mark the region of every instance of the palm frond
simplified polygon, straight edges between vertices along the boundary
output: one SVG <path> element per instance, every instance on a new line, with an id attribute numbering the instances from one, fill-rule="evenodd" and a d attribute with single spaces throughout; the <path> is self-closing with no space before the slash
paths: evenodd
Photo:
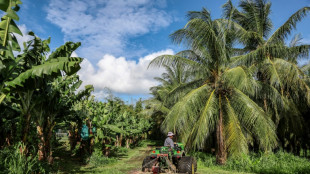
<path id="1" fill-rule="evenodd" d="M 264 112 L 262 108 L 260 107 L 252 100 L 246 95 L 239 90 L 235 88 L 233 91 L 233 96 L 230 100 L 231 104 L 235 111 L 236 115 L 238 115 L 240 121 L 243 126 L 247 131 L 248 133 L 252 134 L 254 138 L 258 141 L 261 149 L 266 151 L 272 149 L 277 146 L 277 136 L 275 130 L 275 126 L 273 122 L 268 115 Z"/>
<path id="2" fill-rule="evenodd" d="M 292 38 L 290 42 L 289 47 L 294 47 L 300 45 L 302 40 L 301 34 L 299 33 L 300 34 L 295 34 L 293 38 Z"/>
<path id="3" fill-rule="evenodd" d="M 154 99 L 151 99 L 144 101 L 144 103 L 148 108 L 149 109 L 145 109 L 140 113 L 147 116 L 151 116 L 154 112 L 160 112 L 164 114 L 168 114 L 170 110 L 166 107 L 164 105 L 161 101 Z"/>
<path id="4" fill-rule="evenodd" d="M 276 88 L 283 92 L 283 84 L 282 80 L 284 79 L 281 79 L 279 73 L 276 68 L 274 62 L 270 59 L 269 58 L 265 60 L 260 69 L 261 72 L 266 79 L 268 79 L 269 84 Z"/>
<path id="5" fill-rule="evenodd" d="M 232 19 L 234 17 L 236 13 L 241 13 L 237 10 L 239 9 L 236 9 L 232 3 L 232 2 L 233 1 L 229 0 L 223 5 L 222 4 L 223 12 L 223 17 L 226 18 L 231 18 L 232 15 Z"/>
<path id="6" fill-rule="evenodd" d="M 257 84 L 259 85 L 259 89 L 256 94 L 255 99 L 262 101 L 265 99 L 271 104 L 272 108 L 276 108 L 280 110 L 285 111 L 289 109 L 288 104 L 288 99 L 283 95 L 279 92 L 279 90 L 270 85 L 260 81 L 258 81 Z"/>
<path id="7" fill-rule="evenodd" d="M 213 90 L 203 103 L 205 103 L 201 110 L 201 113 L 195 117 L 197 117 L 195 123 L 194 121 L 192 127 L 189 127 L 189 132 L 183 132 L 187 134 L 185 134 L 185 141 L 188 148 L 191 147 L 195 148 L 198 147 L 200 148 L 203 147 L 206 139 L 213 131 L 217 122 L 218 118 L 216 115 L 218 109 L 217 98 L 215 92 L 215 90 Z"/>
<path id="8" fill-rule="evenodd" d="M 243 131 L 242 130 L 242 126 L 237 115 L 236 115 L 234 110 L 230 103 L 229 99 L 226 96 L 226 101 L 224 105 L 224 110 L 227 117 L 227 119 L 225 119 L 225 127 L 226 144 L 228 152 L 231 156 L 240 156 L 240 155 L 248 153 L 248 143 Z"/>
<path id="9" fill-rule="evenodd" d="M 288 49 L 288 54 L 285 58 L 290 61 L 296 64 L 297 64 L 301 57 L 302 58 L 307 59 L 309 57 L 310 45 L 296 45 L 298 46 L 293 46 L 288 48 L 287 51 Z"/>
<path id="10" fill-rule="evenodd" d="M 263 62 L 267 57 L 273 58 L 282 57 L 287 57 L 289 54 L 288 48 L 283 45 L 277 44 L 279 45 L 266 45 L 262 47 L 257 48 L 257 49 L 252 51 L 247 54 L 233 57 L 231 59 L 231 65 L 234 66 L 242 65 L 251 66 L 251 65 Z"/>
<path id="11" fill-rule="evenodd" d="M 195 79 L 195 80 L 185 83 L 179 84 L 175 86 L 166 93 L 165 97 L 165 101 L 168 100 L 173 100 L 173 103 L 176 103 L 178 101 L 191 90 L 196 88 L 202 85 L 203 84 L 203 80 L 201 79 Z"/>
<path id="12" fill-rule="evenodd" d="M 210 22 L 211 20 L 211 15 L 209 11 L 207 9 L 203 8 L 202 9 L 201 11 L 189 11 L 187 15 L 187 16 L 189 20 L 193 19 L 197 19 L 198 18 L 203 20 L 207 22 Z"/>
<path id="13" fill-rule="evenodd" d="M 159 77 L 154 77 L 154 81 L 155 80 L 163 84 L 163 85 L 167 85 L 170 83 L 163 78 Z"/>
<path id="14" fill-rule="evenodd" d="M 286 86 L 286 90 L 289 92 L 291 97 L 293 97 L 296 102 L 302 100 L 306 101 L 306 103 L 310 104 L 310 89 L 306 82 L 304 81 L 305 75 L 299 67 L 295 64 L 290 62 L 283 59 L 275 59 L 274 62 L 276 68 L 278 72 L 281 77 L 284 86 Z"/>
<path id="15" fill-rule="evenodd" d="M 260 44 L 262 44 L 264 42 L 262 37 L 256 32 L 250 31 L 245 28 L 239 24 L 235 22 L 228 19 L 217 19 L 217 21 L 220 21 L 225 24 L 229 26 L 228 27 L 238 39 L 242 44 L 246 45 L 249 40 L 255 40 Z"/>
<path id="16" fill-rule="evenodd" d="M 218 59 L 226 59 L 226 53 L 222 51 L 225 50 L 224 46 L 222 43 L 223 36 L 219 36 L 214 29 L 214 27 L 215 23 L 212 22 L 211 24 L 207 23 L 201 19 L 199 19 L 195 18 L 195 19 L 190 20 L 186 25 L 184 29 L 179 30 L 172 34 L 171 36 L 174 42 L 179 43 L 185 41 L 192 49 L 197 50 L 204 46 L 204 47 L 209 50 L 213 50 L 210 52 L 210 57 L 214 59 L 215 59 L 216 56 Z"/>
<path id="17" fill-rule="evenodd" d="M 243 55 L 249 52 L 249 50 L 242 48 L 233 48 L 232 51 L 232 56 L 238 56 Z"/>
<path id="18" fill-rule="evenodd" d="M 301 68 L 301 71 L 306 74 L 308 74 L 309 77 L 310 75 L 310 63 L 309 63 L 305 65 L 304 64 Z"/>
<path id="19" fill-rule="evenodd" d="M 194 89 L 186 95 L 178 102 L 171 108 L 171 110 L 164 121 L 162 125 L 162 128 L 164 132 L 175 130 L 181 135 L 182 139 L 186 142 L 187 138 L 192 130 L 193 126 L 196 122 L 198 118 L 196 117 L 201 114 L 200 113 L 200 108 L 204 107 L 203 104 L 207 99 L 208 95 L 204 95 L 210 92 L 210 88 L 205 84 L 206 85 L 203 85 L 198 88 Z"/>
<path id="20" fill-rule="evenodd" d="M 258 86 L 254 78 L 253 77 L 253 72 L 252 72 L 248 69 L 245 67 L 239 66 L 227 70 L 223 73 L 222 78 L 223 80 L 227 85 L 228 86 L 236 88 L 242 91 L 248 95 L 253 96 L 254 96 L 256 91 L 257 91 Z"/>
<path id="21" fill-rule="evenodd" d="M 295 29 L 298 22 L 300 22 L 303 18 L 307 16 L 307 14 L 310 10 L 310 7 L 304 7 L 300 9 L 292 15 L 290 17 L 283 25 L 276 30 L 268 40 L 266 43 L 267 44 L 275 42 L 281 41 L 286 38 L 291 33 L 292 29 Z"/>
<path id="22" fill-rule="evenodd" d="M 175 64 L 182 64 L 193 67 L 199 67 L 199 63 L 196 62 L 192 60 L 190 60 L 186 58 L 175 55 L 161 55 L 163 56 L 159 56 L 154 59 L 149 63 L 148 68 L 153 67 L 171 66 Z"/>
<path id="23" fill-rule="evenodd" d="M 176 55 L 182 57 L 187 58 L 196 62 L 199 62 L 201 64 L 205 64 L 206 66 L 207 62 L 207 59 L 204 57 L 207 56 L 209 57 L 207 52 L 201 52 L 204 50 L 202 49 L 199 50 L 185 50 L 177 53 Z"/>

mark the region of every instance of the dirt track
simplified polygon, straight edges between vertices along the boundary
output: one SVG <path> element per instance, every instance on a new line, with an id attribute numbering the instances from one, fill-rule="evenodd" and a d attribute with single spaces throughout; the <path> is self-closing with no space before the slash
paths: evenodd
<path id="1" fill-rule="evenodd" d="M 130 174 L 146 174 L 145 172 L 141 172 L 142 168 L 142 163 L 145 157 L 149 155 L 153 147 L 154 146 L 146 146 L 148 147 L 144 150 L 139 150 L 140 154 L 140 155 L 132 157 L 133 158 L 127 159 L 129 160 L 125 163 L 131 163 L 136 162 L 138 165 L 139 163 L 141 164 L 134 169 L 127 173 Z"/>

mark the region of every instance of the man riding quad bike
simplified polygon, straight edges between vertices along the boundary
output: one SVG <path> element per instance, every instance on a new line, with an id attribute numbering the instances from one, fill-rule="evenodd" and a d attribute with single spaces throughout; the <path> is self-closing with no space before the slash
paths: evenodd
<path id="1" fill-rule="evenodd" d="M 167 136 L 169 137 L 165 140 L 165 146 L 157 148 L 151 152 L 151 154 L 144 159 L 142 166 L 142 171 L 145 172 L 153 172 L 153 174 L 170 172 L 179 173 L 183 173 L 194 174 L 197 170 L 197 164 L 196 160 L 192 157 L 188 156 L 185 156 L 184 145 L 181 143 L 174 143 L 172 147 L 169 143 L 171 143 L 171 141 L 170 140 L 166 141 L 170 137 L 172 141 L 173 135 L 170 131 Z"/>

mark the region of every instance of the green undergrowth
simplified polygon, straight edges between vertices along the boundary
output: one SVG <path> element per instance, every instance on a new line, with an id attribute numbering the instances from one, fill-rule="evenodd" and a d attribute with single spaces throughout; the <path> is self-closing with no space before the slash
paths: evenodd
<path id="1" fill-rule="evenodd" d="M 310 174 L 310 163 L 308 159 L 296 156 L 292 154 L 283 152 L 279 152 L 274 154 L 255 154 L 253 153 L 249 155 L 243 155 L 237 158 L 233 159 L 228 159 L 226 165 L 222 166 L 216 165 L 216 156 L 203 153 L 196 153 L 195 155 L 198 159 L 199 163 L 201 170 L 205 169 L 205 172 L 209 170 L 214 170 L 223 171 L 220 173 L 225 173 L 225 171 L 234 172 L 262 173 L 263 174 Z"/>
<path id="2" fill-rule="evenodd" d="M 21 173 L 25 174 L 38 173 L 47 173 L 47 172 L 49 168 L 47 164 L 38 161 L 38 156 L 34 154 L 36 154 L 36 150 L 33 148 L 29 148 L 29 153 L 27 156 L 23 154 L 23 150 L 25 149 L 25 145 L 22 143 L 18 143 L 13 146 L 7 147 L 0 151 L 0 174 L 17 174 Z"/>
<path id="3" fill-rule="evenodd" d="M 64 147 L 58 151 L 59 160 L 57 162 L 58 166 L 58 170 L 56 173 L 62 174 L 63 173 L 81 173 L 86 174 L 84 173 L 117 174 L 122 174 L 131 173 L 131 171 L 140 171 L 142 162 L 145 156 L 149 154 L 151 149 L 149 146 L 155 145 L 155 143 L 150 141 L 142 141 L 138 146 L 132 149 L 128 149 L 124 148 L 113 149 L 113 153 L 114 153 L 113 157 L 107 157 L 103 156 L 99 150 L 95 150 L 88 160 L 86 164 L 75 156 L 70 156 L 69 150 Z"/>
<path id="4" fill-rule="evenodd" d="M 101 151 L 97 150 L 95 150 L 92 154 L 90 158 L 89 157 L 89 161 L 88 164 L 94 166 L 101 167 L 114 163 L 118 161 L 118 157 L 107 157 L 103 155 Z"/>

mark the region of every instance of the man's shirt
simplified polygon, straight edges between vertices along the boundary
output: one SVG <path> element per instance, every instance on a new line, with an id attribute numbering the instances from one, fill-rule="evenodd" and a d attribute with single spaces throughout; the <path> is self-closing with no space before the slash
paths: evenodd
<path id="1" fill-rule="evenodd" d="M 169 137 L 168 137 L 165 139 L 164 146 L 170 146 L 172 149 L 174 147 L 174 143 L 172 139 Z"/>

